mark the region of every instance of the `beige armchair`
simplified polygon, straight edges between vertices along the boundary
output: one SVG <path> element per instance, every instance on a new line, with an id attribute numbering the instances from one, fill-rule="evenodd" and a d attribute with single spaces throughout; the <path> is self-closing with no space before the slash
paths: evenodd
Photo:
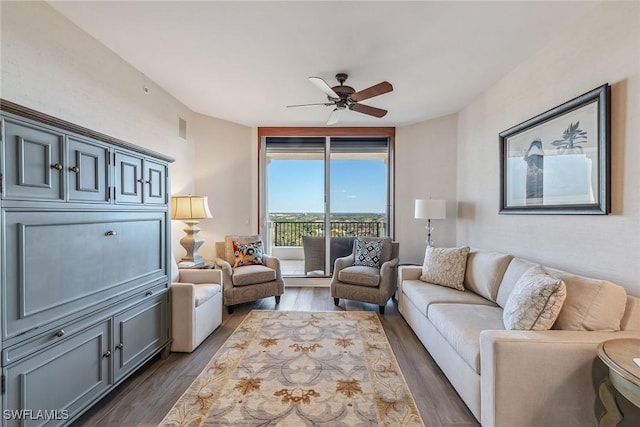
<path id="1" fill-rule="evenodd" d="M 335 306 L 339 305 L 340 298 L 355 300 L 379 305 L 379 313 L 383 315 L 387 301 L 395 294 L 397 287 L 396 268 L 399 261 L 399 243 L 392 242 L 391 238 L 360 237 L 353 243 L 353 253 L 349 256 L 336 259 L 331 284 L 331 295 L 334 299 Z M 355 265 L 358 241 L 365 243 L 374 240 L 382 240 L 382 247 L 379 257 L 379 267 L 363 265 Z"/>
<path id="2" fill-rule="evenodd" d="M 191 352 L 207 338 L 222 322 L 222 271 L 210 269 L 178 269 L 175 259 L 171 256 L 172 266 L 172 284 L 171 288 L 172 298 L 172 328 L 173 340 L 171 346 L 171 352 Z"/>
<path id="3" fill-rule="evenodd" d="M 276 305 L 280 303 L 280 297 L 284 291 L 284 281 L 281 273 L 280 262 L 277 258 L 263 254 L 259 265 L 254 264 L 238 266 L 237 259 L 232 242 L 244 245 L 261 242 L 261 236 L 257 235 L 243 236 L 227 235 L 224 242 L 216 242 L 216 267 L 222 270 L 223 280 L 223 300 L 229 314 L 233 313 L 234 305 L 271 296 L 275 296 Z"/>

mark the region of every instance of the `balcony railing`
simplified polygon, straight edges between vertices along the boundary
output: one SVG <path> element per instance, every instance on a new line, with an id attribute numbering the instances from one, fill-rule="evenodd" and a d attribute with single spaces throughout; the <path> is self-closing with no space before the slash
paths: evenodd
<path id="1" fill-rule="evenodd" d="M 302 236 L 324 236 L 324 222 L 320 221 L 299 222 L 297 221 L 278 221 L 273 223 L 273 231 L 274 229 L 273 242 L 274 246 L 302 246 Z M 381 237 L 386 225 L 382 222 L 333 221 L 330 221 L 330 237 L 360 236 L 370 236 Z"/>

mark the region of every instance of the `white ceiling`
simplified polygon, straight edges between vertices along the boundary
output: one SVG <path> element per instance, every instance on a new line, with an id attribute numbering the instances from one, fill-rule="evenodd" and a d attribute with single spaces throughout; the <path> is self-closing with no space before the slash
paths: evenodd
<path id="1" fill-rule="evenodd" d="M 339 125 L 393 126 L 404 125 L 456 112 L 537 51 L 569 21 L 577 19 L 596 2 L 570 2 L 398 1 L 286 1 L 282 2 L 208 1 L 50 1 L 52 6 L 194 111 L 207 115 L 251 126 L 317 126 L 325 123 L 331 111 L 330 107 L 286 109 L 289 104 L 325 102 L 327 98 L 306 79 L 310 76 L 320 76 L 333 86 L 336 72 L 346 72 L 350 76 L 346 84 L 360 90 L 386 80 L 393 84 L 395 91 L 363 102 L 390 111 L 381 120 L 348 110 L 342 117 Z"/>

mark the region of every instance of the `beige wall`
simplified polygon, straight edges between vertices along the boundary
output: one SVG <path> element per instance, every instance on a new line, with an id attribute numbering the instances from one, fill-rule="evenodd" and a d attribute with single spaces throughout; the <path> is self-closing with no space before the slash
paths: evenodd
<path id="1" fill-rule="evenodd" d="M 414 219 L 414 199 L 424 198 L 443 199 L 447 201 L 447 219 L 433 221 L 434 231 L 431 237 L 435 245 L 443 247 L 456 245 L 456 165 L 457 115 L 450 115 L 417 124 L 396 129 L 395 172 L 395 239 L 400 242 L 400 258 L 402 263 L 422 263 L 426 246 L 426 221 Z"/>
<path id="2" fill-rule="evenodd" d="M 206 240 L 199 253 L 207 259 L 212 259 L 215 255 L 215 241 L 223 241 L 225 234 L 250 234 L 257 231 L 257 142 L 254 129 L 241 125 L 207 116 L 196 114 L 192 128 L 196 142 L 195 169 L 194 167 L 196 194 L 209 196 L 209 203 L 213 218 L 201 221 L 200 226 L 201 230 L 200 235 Z M 180 253 L 185 251 L 180 247 Z"/>
<path id="3" fill-rule="evenodd" d="M 630 294 L 640 295 L 640 193 L 637 186 L 640 181 L 640 139 L 640 24 L 640 2 L 607 2 L 596 7 L 585 16 L 567 27 L 544 48 L 459 112 L 457 177 L 459 220 L 457 226 L 457 243 L 516 254 L 552 266 L 587 275 L 609 279 L 624 286 Z M 608 216 L 554 215 L 499 215 L 499 164 L 498 133 L 607 82 L 612 85 L 612 214 Z"/>
<path id="4" fill-rule="evenodd" d="M 194 113 L 112 52 L 46 4 L 39 2 L 3 2 L 1 10 L 1 73 L 0 96 L 5 99 L 103 133 L 174 157 L 176 161 L 171 166 L 172 192 L 193 192 L 195 185 L 193 170 L 195 143 L 189 128 Z M 188 121 L 188 135 L 186 141 L 178 136 L 178 116 Z M 174 247 L 182 233 L 180 224 L 173 224 Z"/>

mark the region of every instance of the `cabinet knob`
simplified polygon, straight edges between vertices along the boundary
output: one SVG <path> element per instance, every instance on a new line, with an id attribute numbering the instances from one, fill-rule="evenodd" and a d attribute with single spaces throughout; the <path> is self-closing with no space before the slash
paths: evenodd
<path id="1" fill-rule="evenodd" d="M 153 292 L 151 291 L 147 291 L 145 295 L 148 296 L 154 295 L 153 294 Z"/>
<path id="2" fill-rule="evenodd" d="M 107 351 L 103 354 L 103 358 L 110 358 L 111 356 L 111 351 Z"/>
<path id="3" fill-rule="evenodd" d="M 69 170 L 75 173 L 79 173 L 80 171 L 80 169 L 76 166 L 72 166 L 74 167 L 70 167 Z"/>
<path id="4" fill-rule="evenodd" d="M 137 182 L 142 183 L 143 183 L 146 181 L 142 178 L 141 178 L 137 180 Z"/>
<path id="5" fill-rule="evenodd" d="M 116 349 L 121 350 L 123 349 L 123 344 L 121 343 L 117 345 L 116 348 Z"/>
<path id="6" fill-rule="evenodd" d="M 116 236 L 117 234 L 117 232 L 113 230 L 108 230 L 110 231 L 105 232 L 105 236 Z"/>
<path id="7" fill-rule="evenodd" d="M 55 169 L 59 171 L 60 171 L 64 168 L 63 167 L 60 163 L 56 163 L 52 165 L 51 164 L 51 168 Z"/>
<path id="8" fill-rule="evenodd" d="M 58 330 L 55 334 L 56 337 L 61 337 L 65 335 L 65 332 L 62 328 L 61 330 Z"/>

